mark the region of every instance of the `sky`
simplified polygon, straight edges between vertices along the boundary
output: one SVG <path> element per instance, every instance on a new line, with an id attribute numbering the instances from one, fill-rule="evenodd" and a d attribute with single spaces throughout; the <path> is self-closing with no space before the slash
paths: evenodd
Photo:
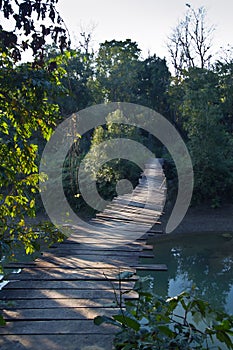
<path id="1" fill-rule="evenodd" d="M 215 26 L 213 45 L 214 52 L 218 52 L 221 46 L 226 47 L 228 43 L 233 45 L 233 0 L 195 0 L 191 1 L 175 0 L 73 0 L 59 0 L 58 5 L 58 9 L 70 32 L 73 44 L 78 43 L 79 39 L 79 32 L 84 31 L 89 32 L 93 27 L 93 47 L 98 49 L 98 43 L 113 39 L 120 40 L 130 39 L 137 42 L 145 58 L 149 52 L 162 58 L 168 56 L 166 45 L 167 39 L 172 30 L 176 25 L 179 19 L 183 18 L 185 12 L 187 8 L 185 4 L 188 3 L 195 9 L 204 6 L 207 11 L 208 24 Z"/>

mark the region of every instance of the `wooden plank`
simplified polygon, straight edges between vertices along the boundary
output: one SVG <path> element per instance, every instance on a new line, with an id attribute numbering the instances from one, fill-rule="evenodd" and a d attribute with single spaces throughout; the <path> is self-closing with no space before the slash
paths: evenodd
<path id="1" fill-rule="evenodd" d="M 141 213 L 141 209 L 136 207 L 122 206 L 118 205 L 120 206 L 111 206 L 107 207 L 104 211 L 105 214 L 121 214 L 125 215 L 136 214 Z M 149 209 L 143 208 L 143 212 L 147 217 L 151 217 L 153 218 L 158 216 L 156 215 L 161 215 L 161 211 L 156 211 Z M 98 213 L 97 217 L 99 215 Z"/>
<path id="2" fill-rule="evenodd" d="M 121 252 L 120 250 L 115 253 L 107 250 L 99 251 L 95 251 L 91 249 L 87 250 L 86 249 L 81 250 L 77 249 L 79 248 L 71 247 L 72 248 L 64 247 L 59 248 L 59 247 L 53 252 L 52 253 L 59 257 L 64 256 L 82 257 L 85 256 L 96 256 L 96 259 L 99 260 L 99 258 L 104 257 L 108 257 L 110 258 L 114 256 L 116 257 L 120 257 L 122 253 L 122 257 L 134 257 L 137 259 L 142 253 L 143 255 L 143 249 L 139 249 L 134 251 L 123 251 Z M 19 264 L 21 263 L 12 263 L 8 265 L 10 266 Z"/>
<path id="3" fill-rule="evenodd" d="M 125 205 L 127 206 L 121 205 L 115 205 L 117 204 L 109 206 L 102 212 L 105 214 L 114 214 L 112 213 L 119 215 L 127 215 L 140 214 L 141 212 L 141 208 Z M 149 209 L 148 210 L 145 206 L 143 209 L 143 214 L 144 214 L 149 217 L 154 217 L 158 215 L 161 215 L 161 211 L 159 209 L 158 211 Z"/>
<path id="4" fill-rule="evenodd" d="M 90 238 L 87 235 L 83 237 L 77 237 L 78 241 L 82 243 L 87 248 L 92 249 L 92 247 L 98 247 L 101 249 L 111 249 L 118 246 L 120 247 L 131 242 L 132 239 L 135 239 L 135 235 L 138 236 L 142 235 L 145 231 L 150 229 L 152 225 L 150 225 L 139 231 L 135 230 L 134 231 L 134 226 L 129 225 L 129 227 L 128 228 L 124 230 L 124 235 L 122 235 L 121 226 L 116 225 L 115 230 L 114 228 L 112 232 L 109 232 L 105 237 L 104 232 L 101 238 L 100 239 L 98 235 Z M 119 237 L 109 239 L 109 234 L 118 236 L 118 231 L 119 233 Z M 101 227 L 105 227 L 105 225 L 100 225 Z"/>
<path id="5" fill-rule="evenodd" d="M 141 231 L 140 228 L 142 229 L 145 227 L 150 227 L 152 223 L 153 224 L 154 224 L 156 220 L 150 220 L 150 221 L 145 219 L 145 222 L 140 218 L 134 220 L 134 218 L 130 219 L 132 220 L 125 218 L 120 218 L 112 216 L 113 217 L 105 217 L 104 214 L 100 217 L 97 217 L 93 219 L 92 218 L 92 223 L 100 223 L 106 225 L 106 227 L 108 227 L 113 229 L 117 226 L 113 224 L 116 224 L 123 223 L 125 227 L 124 230 L 127 228 L 127 224 L 130 229 L 136 229 L 136 232 L 140 232 Z M 105 232 L 111 234 L 111 231 L 107 231 Z M 111 237 L 109 234 L 109 238 L 111 239 Z"/>
<path id="6" fill-rule="evenodd" d="M 21 267 L 29 268 L 28 267 L 33 269 L 41 267 L 42 268 L 58 268 L 67 270 L 70 269 L 91 269 L 89 268 L 98 269 L 103 269 L 122 268 L 126 268 L 124 267 L 131 264 L 138 259 L 135 257 L 125 257 L 121 259 L 118 257 L 106 257 L 109 259 L 101 259 L 104 261 L 94 261 L 94 255 L 90 255 L 91 259 L 87 260 L 83 260 L 72 256 L 64 257 L 66 256 L 56 257 L 48 257 L 43 259 L 39 259 L 33 264 L 22 264 Z M 9 268 L 4 269 L 7 271 Z"/>
<path id="7" fill-rule="evenodd" d="M 114 298 L 94 299 L 95 300 L 87 299 L 83 299 L 73 298 L 75 299 L 70 298 L 70 299 L 65 298 L 53 299 L 45 298 L 43 299 L 31 299 L 27 300 L 27 299 L 23 300 L 21 299 L 15 300 L 4 306 L 4 309 L 10 310 L 19 309 L 40 309 L 45 308 L 43 309 L 54 308 L 77 308 L 81 307 L 86 308 L 96 307 L 103 308 L 111 308 L 117 306 Z"/>
<path id="8" fill-rule="evenodd" d="M 101 219 L 112 219 L 116 220 L 117 219 L 126 221 L 141 222 L 144 224 L 147 223 L 151 224 L 150 223 L 154 224 L 162 213 L 151 216 L 144 214 L 144 208 L 142 212 L 134 213 L 122 213 L 117 214 L 116 212 L 108 212 L 104 211 L 102 214 L 98 214 L 97 213 L 96 218 Z"/>
<path id="9" fill-rule="evenodd" d="M 140 203 L 144 208 L 145 205 L 150 204 L 150 203 L 155 205 L 158 206 L 162 203 L 164 199 L 164 195 L 162 193 L 159 195 L 157 194 L 156 196 L 156 200 L 154 200 L 154 197 L 147 198 L 148 197 L 144 195 L 132 197 L 118 198 L 113 200 L 111 204 L 112 205 L 116 205 L 114 204 L 120 205 L 137 207 Z M 152 198 L 153 198 L 153 202 L 152 203 Z"/>
<path id="10" fill-rule="evenodd" d="M 143 250 L 148 251 L 153 251 L 154 249 L 153 245 L 150 245 L 146 243 L 147 244 L 143 245 Z"/>
<path id="11" fill-rule="evenodd" d="M 14 335 L 29 334 L 27 335 L 34 334 L 38 334 L 42 335 L 51 334 L 90 334 L 94 333 L 103 334 L 111 334 L 117 328 L 110 325 L 102 325 L 101 327 L 95 326 L 92 320 L 75 320 L 71 319 L 73 320 L 69 320 L 63 321 L 65 320 L 45 321 L 47 320 L 29 322 L 25 321 L 21 321 L 17 322 L 7 321 L 7 327 L 0 327 L 0 334 L 10 334 Z"/>
<path id="12" fill-rule="evenodd" d="M 135 258 L 142 257 L 146 258 L 147 257 L 151 257 L 151 254 L 147 253 L 145 253 L 141 250 L 129 251 L 122 251 L 111 252 L 106 250 L 98 251 L 88 250 L 84 250 L 80 251 L 79 249 L 74 249 L 66 250 L 57 248 L 56 252 L 56 256 L 77 256 L 82 258 L 85 256 L 96 256 L 97 261 L 99 257 L 104 257 L 102 256 L 109 257 L 132 257 L 130 258 L 135 257 Z"/>
<path id="13" fill-rule="evenodd" d="M 129 204 L 127 200 L 121 200 L 121 203 L 125 205 L 127 202 L 127 204 L 129 207 L 131 206 L 133 207 L 144 208 L 146 205 L 146 209 L 149 209 L 157 211 L 162 211 L 164 202 L 161 200 L 162 201 L 158 203 L 158 202 L 151 204 L 146 202 L 138 201 L 131 201 Z"/>
<path id="14" fill-rule="evenodd" d="M 54 289 L 67 289 L 65 290 L 74 289 L 83 289 L 87 290 L 91 289 L 98 290 L 107 290 L 111 287 L 112 288 L 119 289 L 119 281 L 110 281 L 112 282 L 106 280 L 102 281 L 93 281 L 87 280 L 69 281 L 58 280 L 48 281 L 39 281 L 41 282 L 31 280 L 26 283 L 26 286 L 24 281 L 11 282 L 6 285 L 3 290 L 8 292 L 10 290 L 14 289 L 18 290 L 27 288 L 32 290 L 41 289 L 53 290 Z M 133 281 L 121 281 L 121 285 L 123 289 L 131 289 L 135 283 Z"/>
<path id="15" fill-rule="evenodd" d="M 63 244 L 62 242 L 62 249 L 66 250 L 77 249 L 79 250 L 84 249 L 84 250 L 88 249 L 91 251 L 97 251 L 102 250 L 109 251 L 107 250 L 121 251 L 121 250 L 130 252 L 131 251 L 135 251 L 135 252 L 144 250 L 145 246 L 148 243 L 143 243 L 136 240 L 132 243 L 127 240 L 127 244 L 122 243 L 122 245 L 118 244 L 119 245 L 112 245 L 110 241 L 110 243 L 106 242 L 106 240 L 103 240 L 103 246 L 102 244 L 102 240 L 100 239 L 83 237 L 76 237 L 72 235 L 72 242 L 67 241 L 63 248 Z M 139 235 L 144 234 L 145 230 L 141 229 L 143 230 L 137 231 L 137 230 L 132 233 L 135 233 Z M 125 230 L 125 235 L 126 237 L 130 236 L 131 232 L 126 229 Z M 57 248 L 55 247 L 53 248 L 54 250 L 54 254 L 56 254 L 56 249 L 59 248 L 61 247 L 61 245 L 57 245 Z M 76 238 L 80 245 L 76 247 L 75 242 L 74 242 Z M 50 252 L 52 252 L 53 251 L 51 248 Z M 145 248 L 148 249 L 153 249 L 151 248 Z M 148 247 L 151 246 L 152 245 L 148 245 Z M 135 235 L 134 234 L 134 239 L 135 239 Z M 130 227 L 134 227 L 132 226 L 130 225 Z M 117 228 L 119 229 L 118 225 Z M 100 244 L 97 243 L 100 242 Z M 93 244 L 96 243 L 95 245 Z"/>
<path id="16" fill-rule="evenodd" d="M 89 334 L 69 334 L 61 335 L 61 334 L 36 335 L 32 334 L 28 335 L 10 335 L 4 336 L 3 334 L 0 338 L 0 346 L 1 350 L 54 350 L 87 350 L 87 345 L 89 348 L 89 350 L 98 349 L 97 346 L 102 350 L 108 350 L 112 348 L 113 335 L 105 334 L 98 334 L 98 328 L 95 333 Z M 92 348 L 90 349 L 90 345 Z"/>
<path id="17" fill-rule="evenodd" d="M 100 271 L 97 269 L 89 268 L 91 269 L 81 269 L 77 271 L 68 269 L 56 269 L 56 270 L 48 268 L 41 269 L 41 268 L 30 269 L 25 269 L 22 273 L 18 274 L 11 274 L 7 276 L 8 281 L 9 280 L 25 281 L 32 280 L 54 280 L 58 281 L 59 280 L 66 281 L 89 280 L 106 280 L 106 275 L 109 280 L 113 280 L 115 281 L 119 280 L 118 276 L 119 272 L 128 271 L 134 271 L 134 269 L 129 267 L 122 268 L 116 268 L 108 269 Z M 134 278 L 128 278 L 127 280 L 131 280 Z M 135 276 L 135 280 L 137 279 Z"/>
<path id="18" fill-rule="evenodd" d="M 107 244 L 113 244 L 107 249 L 116 247 L 113 245 L 115 241 L 119 245 L 124 246 L 130 244 L 132 240 L 129 241 L 123 238 L 125 237 L 119 231 L 119 229 L 126 233 L 130 230 L 134 230 L 134 232 L 139 234 L 152 226 L 151 224 L 143 224 L 131 222 L 123 222 L 111 220 L 112 221 L 106 220 L 99 220 L 95 218 L 92 220 L 92 224 L 95 225 L 95 231 L 90 233 L 89 232 L 77 233 L 76 236 L 77 241 L 81 244 L 84 244 L 82 240 L 86 239 L 91 242 L 93 240 L 98 239 L 101 244 L 105 242 L 107 248 Z M 102 249 L 106 249 L 104 245 L 97 245 Z M 73 238 L 74 236 L 72 233 L 71 237 Z"/>
<path id="19" fill-rule="evenodd" d="M 150 271 L 167 271 L 167 265 L 163 264 L 146 264 L 144 265 L 140 264 L 142 265 L 137 265 L 131 266 L 137 270 Z"/>
<path id="20" fill-rule="evenodd" d="M 41 263 L 44 262 L 50 262 L 56 264 L 58 263 L 62 265 L 66 265 L 67 267 L 71 266 L 75 266 L 79 268 L 81 267 L 92 266 L 93 264 L 99 267 L 103 264 L 103 268 L 105 268 L 110 264 L 114 266 L 116 264 L 120 264 L 116 266 L 128 265 L 127 264 L 127 263 L 133 260 L 137 260 L 138 256 L 139 255 L 130 256 L 132 255 L 124 256 L 120 257 L 119 255 L 114 256 L 114 255 L 105 256 L 107 255 L 100 256 L 90 255 L 78 255 L 74 256 L 62 254 L 64 255 L 59 255 L 55 257 L 50 254 L 46 255 L 44 255 L 43 258 L 38 259 L 37 262 Z"/>
<path id="21" fill-rule="evenodd" d="M 88 251 L 92 252 L 96 252 L 97 254 L 100 252 L 128 252 L 136 252 L 140 251 L 144 249 L 144 245 L 141 245 L 135 242 L 131 242 L 130 244 L 119 246 L 112 247 L 107 249 L 102 248 L 98 246 L 94 247 L 91 247 L 91 251 L 86 245 L 81 244 L 78 240 L 78 235 L 74 236 L 75 235 L 71 235 L 67 240 L 59 244 L 54 245 L 53 248 L 48 249 L 46 252 L 53 251 L 51 250 L 56 249 L 62 247 L 62 249 L 72 249 L 74 248 L 80 251 L 86 251 L 88 248 Z"/>
<path id="22" fill-rule="evenodd" d="M 42 308 L 34 309 L 23 309 L 3 310 L 3 315 L 5 320 L 10 321 L 17 319 L 17 321 L 25 320 L 23 321 L 40 320 L 38 321 L 47 320 L 82 320 L 86 319 L 93 320 L 95 316 L 102 315 L 111 316 L 118 313 L 119 309 L 117 308 L 105 308 L 95 307 L 89 308 L 85 307 L 75 308 L 69 307 L 71 308 L 62 307 L 64 308 L 50 308 L 46 309 Z"/>
<path id="23" fill-rule="evenodd" d="M 124 206 L 126 206 L 129 204 L 133 205 L 134 202 L 142 202 L 146 204 L 147 203 L 158 203 L 159 201 L 164 199 L 164 195 L 163 190 L 159 192 L 155 190 L 153 194 L 153 188 L 148 188 L 147 190 L 143 190 L 136 192 L 138 193 L 133 193 L 129 195 L 125 195 L 120 197 L 116 197 L 112 202 L 114 204 L 118 204 L 119 205 L 123 203 L 128 203 Z M 108 204 L 111 205 L 113 205 L 112 204 Z"/>
<path id="24" fill-rule="evenodd" d="M 150 229 L 156 222 L 157 221 L 154 221 L 150 223 L 141 221 L 141 220 L 136 221 L 130 220 L 132 221 L 114 218 L 110 218 L 112 219 L 110 220 L 107 218 L 103 218 L 101 219 L 95 218 L 92 222 L 103 231 L 102 237 L 100 239 L 98 235 L 91 237 L 89 237 L 85 236 L 84 238 L 91 242 L 94 238 L 98 238 L 101 244 L 103 240 L 103 237 L 105 237 L 105 242 L 107 244 L 114 244 L 115 241 L 117 243 L 115 244 L 120 244 L 122 239 L 124 243 L 123 238 L 124 236 L 119 235 L 119 240 L 118 238 L 118 234 L 119 230 L 121 230 L 125 232 L 133 232 L 138 234 L 143 233 Z M 126 235 L 125 240 L 127 243 L 127 236 Z M 107 239 L 108 241 L 107 243 L 106 241 Z M 108 222 L 110 221 L 111 223 Z"/>
<path id="25" fill-rule="evenodd" d="M 21 289 L 7 290 L 7 293 L 3 295 L 1 299 L 5 301 L 17 301 L 18 299 L 23 300 L 43 299 L 47 298 L 52 299 L 93 299 L 91 300 L 99 299 L 103 299 L 107 298 L 108 299 L 112 298 L 114 301 L 114 292 L 113 288 L 104 290 L 100 290 L 88 289 L 89 290 L 81 289 L 68 289 L 70 290 L 62 289 L 51 290 L 47 289 L 39 289 L 33 290 L 25 288 L 26 289 Z M 120 295 L 120 290 L 115 290 L 116 295 Z M 124 292 L 128 289 L 123 289 Z"/>
<path id="26" fill-rule="evenodd" d="M 122 256 L 124 259 L 121 260 L 127 259 L 127 261 L 134 260 L 138 258 L 150 258 L 154 256 L 153 254 L 138 251 L 129 253 L 130 252 L 124 252 L 120 253 L 120 251 L 116 254 L 112 253 L 112 254 L 107 251 L 103 251 L 103 253 L 97 255 L 95 251 L 84 251 L 80 252 L 79 250 L 71 249 L 70 250 L 58 249 L 56 252 L 56 259 L 49 260 L 51 254 L 50 252 L 48 257 L 45 253 L 43 258 L 35 261 L 22 263 L 18 262 L 19 263 L 10 263 L 4 267 L 7 269 L 18 268 L 40 266 L 42 261 L 42 265 L 44 261 L 53 262 L 58 262 L 58 259 L 64 258 L 68 259 L 69 257 L 73 257 L 72 262 L 77 257 L 83 260 L 88 258 L 88 260 L 93 261 L 95 257 L 97 261 L 99 260 L 106 261 L 110 262 L 113 259 L 118 259 Z M 65 264 L 59 264 L 59 266 L 63 266 Z M 61 261 L 61 262 L 65 263 L 65 260 Z M 103 260 L 103 256 L 105 259 Z M 84 254 L 81 253 L 84 252 Z"/>

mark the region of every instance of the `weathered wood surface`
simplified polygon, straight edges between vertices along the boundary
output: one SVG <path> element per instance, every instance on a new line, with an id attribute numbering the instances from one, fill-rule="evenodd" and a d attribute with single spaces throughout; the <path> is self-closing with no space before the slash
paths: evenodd
<path id="1" fill-rule="evenodd" d="M 162 212 L 165 199 L 166 190 L 163 173 L 158 161 L 154 158 L 147 165 L 139 184 L 132 194 L 120 196 L 114 199 L 101 214 L 91 221 L 92 227 L 88 232 L 84 232 L 85 227 L 79 226 L 71 227 L 71 236 L 63 243 L 55 246 L 33 262 L 11 264 L 9 268 L 22 268 L 21 273 L 17 274 L 10 273 L 8 278 L 9 282 L 0 293 L 3 304 L 2 308 L 7 323 L 6 327 L 0 327 L 0 350 L 42 350 L 84 350 L 86 346 L 96 345 L 105 350 L 111 350 L 114 330 L 113 326 L 95 326 L 93 322 L 94 317 L 101 314 L 111 315 L 118 310 L 113 289 L 115 287 L 115 293 L 119 298 L 119 273 L 125 271 L 132 271 L 134 275 L 121 281 L 121 291 L 130 290 L 137 279 L 136 270 L 166 270 L 166 265 L 151 265 L 149 260 L 153 255 L 151 246 L 144 245 L 147 237 L 146 233 L 159 218 Z M 149 265 L 145 266 L 139 263 L 139 257 L 147 258 Z M 124 294 L 129 298 L 136 298 L 135 293 Z M 143 238 L 134 241 L 135 233 Z M 121 235 L 116 234 L 120 227 Z"/>

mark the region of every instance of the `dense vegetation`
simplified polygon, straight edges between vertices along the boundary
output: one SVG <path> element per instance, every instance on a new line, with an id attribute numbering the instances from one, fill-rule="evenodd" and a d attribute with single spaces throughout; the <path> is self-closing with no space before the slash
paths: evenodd
<path id="1" fill-rule="evenodd" d="M 209 303 L 195 296 L 195 288 L 192 289 L 190 293 L 184 292 L 172 298 L 164 299 L 153 293 L 153 278 L 148 277 L 140 277 L 135 284 L 133 291 L 138 293 L 138 299 L 134 300 L 126 300 L 124 307 L 122 302 L 124 291 L 121 291 L 120 297 L 116 299 L 116 303 L 120 310 L 118 314 L 113 315 L 112 317 L 102 316 L 97 316 L 94 321 L 96 325 L 100 325 L 104 323 L 115 325 L 119 330 L 114 339 L 114 348 L 117 350 L 128 350 L 132 349 L 145 350 L 198 350 L 222 349 L 222 344 L 226 345 L 228 349 L 233 349 L 233 344 L 231 340 L 233 321 L 233 317 L 221 311 L 214 310 Z M 133 274 L 126 271 L 119 275 L 120 279 Z"/>
<path id="2" fill-rule="evenodd" d="M 232 85 L 233 73 L 233 62 L 230 51 L 222 59 L 212 58 L 210 41 L 213 28 L 206 28 L 204 8 L 196 10 L 189 8 L 184 20 L 178 23 L 169 40 L 168 46 L 173 65 L 169 70 L 167 60 L 154 55 L 143 58 L 137 43 L 127 39 L 123 41 L 112 40 L 101 43 L 96 53 L 90 46 L 90 35 L 82 33 L 82 42 L 79 48 L 71 48 L 66 27 L 56 10 L 57 0 L 25 1 L 2 0 L 0 4 L 0 10 L 5 19 L 14 21 L 13 30 L 7 30 L 0 26 L 0 81 L 1 85 L 0 100 L 1 107 L 0 128 L 0 151 L 1 163 L 0 182 L 1 186 L 0 203 L 0 257 L 2 265 L 10 259 L 14 259 L 15 252 L 20 247 L 29 254 L 39 249 L 42 242 L 50 243 L 62 239 L 62 235 L 49 223 L 38 225 L 38 220 L 28 222 L 28 217 L 34 218 L 41 207 L 38 191 L 38 167 L 42 150 L 57 124 L 72 113 L 92 105 L 114 101 L 131 102 L 149 107 L 164 115 L 180 132 L 189 149 L 194 168 L 195 178 L 194 203 L 206 201 L 214 207 L 219 206 L 224 201 L 231 201 L 233 193 L 233 89 Z M 173 180 L 174 169 L 168 153 L 160 143 L 142 130 L 130 127 L 116 125 L 109 120 L 105 126 L 90 131 L 71 148 L 64 165 L 64 177 L 63 182 L 66 195 L 76 211 L 85 207 L 82 198 L 77 199 L 79 192 L 75 169 L 88 150 L 106 139 L 126 136 L 143 143 L 153 151 L 168 160 L 168 176 Z M 140 170 L 132 164 L 126 164 L 118 160 L 107 163 L 99 172 L 97 178 L 100 194 L 111 199 L 115 194 L 115 182 L 126 175 L 136 184 Z M 31 49 L 33 57 L 32 62 L 26 63 L 22 61 L 22 53 Z M 50 24 L 45 26 L 41 21 L 50 20 Z"/>
<path id="3" fill-rule="evenodd" d="M 42 242 L 51 242 L 55 239 L 59 241 L 62 237 L 53 226 L 48 223 L 39 228 L 37 224 L 29 224 L 24 220 L 28 217 L 35 217 L 39 175 L 38 170 L 39 156 L 44 144 L 50 137 L 54 127 L 61 117 L 58 105 L 52 101 L 54 95 L 58 95 L 63 88 L 60 82 L 60 77 L 63 73 L 63 69 L 56 63 L 59 57 L 52 61 L 47 59 L 45 63 L 43 53 L 43 40 L 38 38 L 38 31 L 34 24 L 32 17 L 35 12 L 38 18 L 42 15 L 42 19 L 46 17 L 46 11 L 50 8 L 49 15 L 50 19 L 54 1 L 39 4 L 32 7 L 25 7 L 25 3 L 5 1 L 1 3 L 1 10 L 7 19 L 13 17 L 16 21 L 15 31 L 5 31 L 1 26 L 0 31 L 0 64 L 1 68 L 0 75 L 1 88 L 0 99 L 1 108 L 0 129 L 0 144 L 1 169 L 0 178 L 1 187 L 0 204 L 0 237 L 1 241 L 0 252 L 2 266 L 10 258 L 14 258 L 16 253 L 19 249 L 24 250 L 28 253 L 32 253 L 40 248 Z M 21 52 L 30 46 L 36 59 L 31 63 L 20 63 Z M 32 41 L 19 42 L 20 36 L 16 34 L 18 30 L 27 37 L 32 35 Z"/>

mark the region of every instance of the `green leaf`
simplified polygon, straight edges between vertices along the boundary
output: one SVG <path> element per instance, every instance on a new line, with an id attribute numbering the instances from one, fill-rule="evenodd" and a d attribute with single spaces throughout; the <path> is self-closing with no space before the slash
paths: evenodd
<path id="1" fill-rule="evenodd" d="M 167 326 L 163 325 L 165 326 L 162 325 L 160 326 L 158 326 L 158 328 L 159 330 L 170 338 L 174 338 L 175 334 L 175 333 L 171 331 L 171 329 Z"/>
<path id="2" fill-rule="evenodd" d="M 132 350 L 132 345 L 130 344 L 125 345 L 122 349 L 123 350 Z"/>
<path id="3" fill-rule="evenodd" d="M 216 336 L 219 341 L 226 344 L 228 348 L 229 349 L 233 349 L 233 344 L 230 338 L 226 332 L 221 331 L 217 331 Z"/>
<path id="4" fill-rule="evenodd" d="M 35 200 L 33 200 L 35 199 L 31 200 L 29 206 L 31 207 L 29 208 L 34 208 L 35 204 Z"/>
<path id="5" fill-rule="evenodd" d="M 94 318 L 94 324 L 98 326 L 104 323 L 108 324 L 112 324 L 112 325 L 120 327 L 120 324 L 117 322 L 112 318 L 105 316 L 98 316 Z"/>
<path id="6" fill-rule="evenodd" d="M 124 315 L 115 315 L 112 317 L 123 325 L 127 326 L 132 329 L 136 331 L 139 331 L 140 327 L 140 323 L 136 321 L 136 320 Z"/>
<path id="7" fill-rule="evenodd" d="M 0 315 L 0 326 L 5 326 L 6 324 L 6 322 L 1 314 Z"/>
<path id="8" fill-rule="evenodd" d="M 205 315 L 208 310 L 208 303 L 202 300 L 199 299 L 195 301 L 195 305 L 197 306 L 199 310 L 202 315 L 202 316 L 206 316 Z"/>

